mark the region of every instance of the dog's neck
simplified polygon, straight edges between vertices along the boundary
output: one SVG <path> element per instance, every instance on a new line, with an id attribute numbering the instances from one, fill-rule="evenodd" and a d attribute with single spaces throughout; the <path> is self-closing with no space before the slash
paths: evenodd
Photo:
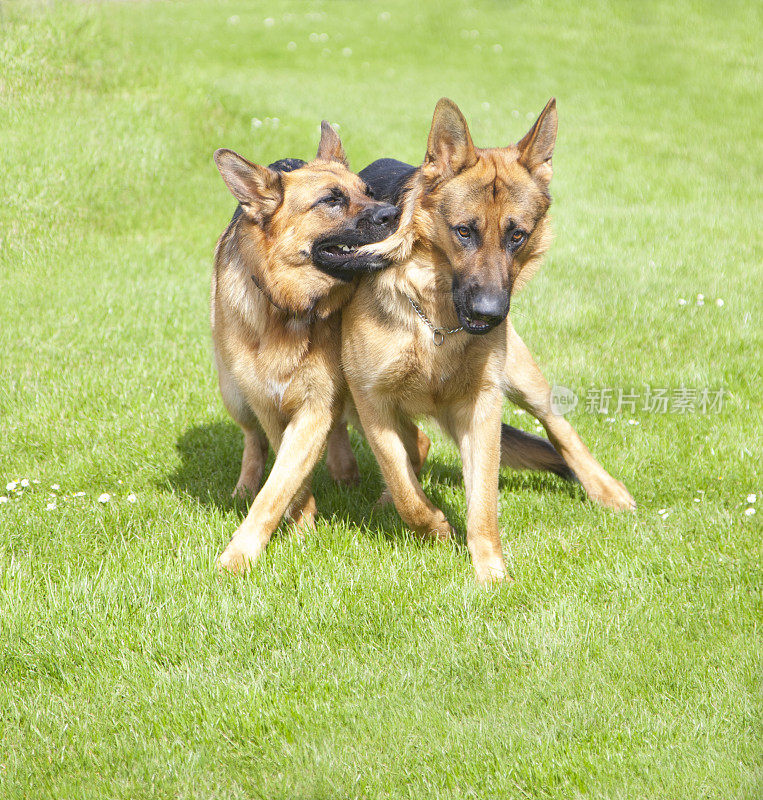
<path id="1" fill-rule="evenodd" d="M 403 320 L 414 320 L 417 325 L 425 325 L 416 313 L 409 301 L 413 300 L 417 304 L 436 328 L 453 329 L 461 326 L 453 303 L 451 282 L 447 271 L 438 268 L 438 261 L 445 257 L 426 240 L 419 240 L 413 245 L 410 255 L 406 260 L 394 264 L 374 277 L 379 294 L 379 300 L 389 313 Z"/>
<path id="2" fill-rule="evenodd" d="M 291 264 L 282 269 L 271 263 L 258 238 L 245 228 L 240 216 L 230 227 L 223 246 L 227 249 L 227 262 L 236 266 L 246 278 L 244 292 L 257 294 L 270 308 L 271 315 L 276 315 L 282 322 L 299 323 L 307 326 L 316 321 L 326 319 L 348 302 L 355 287 L 354 282 L 348 284 L 330 283 L 321 276 L 313 283 L 312 292 L 307 288 L 310 281 L 306 271 L 313 268 L 306 264 L 303 271 L 301 267 Z"/>

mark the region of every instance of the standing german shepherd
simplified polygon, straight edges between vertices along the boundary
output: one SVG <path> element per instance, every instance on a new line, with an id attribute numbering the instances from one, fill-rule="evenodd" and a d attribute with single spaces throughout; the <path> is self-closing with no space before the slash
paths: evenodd
<path id="1" fill-rule="evenodd" d="M 408 526 L 421 534 L 448 539 L 452 530 L 443 513 L 426 498 L 415 475 L 420 463 L 413 417 L 424 414 L 434 417 L 461 449 L 468 511 L 467 540 L 478 581 L 487 582 L 506 578 L 497 520 L 498 474 L 500 461 L 513 466 L 549 469 L 562 474 L 571 469 L 593 499 L 611 508 L 628 509 L 636 506 L 626 488 L 599 465 L 568 422 L 550 409 L 550 388 L 507 317 L 511 294 L 533 275 L 552 239 L 548 218 L 551 159 L 557 132 L 556 102 L 551 99 L 530 131 L 515 145 L 494 149 L 476 149 L 463 116 L 453 101 L 441 99 L 435 110 L 424 163 L 419 169 L 390 159 L 375 162 L 360 173 L 377 195 L 402 206 L 399 230 L 383 243 L 362 249 L 372 255 L 394 259 L 396 265 L 363 281 L 343 315 L 342 357 L 344 369 L 362 425 L 399 513 Z M 541 420 L 555 448 L 542 439 L 500 425 L 503 394 Z"/>
<path id="2" fill-rule="evenodd" d="M 358 246 L 382 240 L 394 230 L 400 212 L 393 205 L 370 198 L 367 184 L 349 170 L 339 137 L 325 121 L 316 160 L 309 163 L 288 159 L 266 167 L 253 164 L 230 150 L 218 150 L 213 157 L 224 181 L 240 205 L 217 245 L 211 292 L 211 325 L 220 387 L 225 407 L 244 431 L 245 445 L 237 491 L 255 496 L 249 512 L 218 561 L 218 567 L 241 571 L 262 552 L 285 512 L 298 524 L 310 525 L 316 508 L 310 487 L 310 476 L 332 430 L 327 462 L 334 477 L 352 479 L 357 469 L 344 425 L 339 423 L 348 392 L 340 366 L 340 309 L 356 289 L 356 276 L 386 266 L 378 256 L 359 254 Z M 269 477 L 258 494 L 269 443 L 277 454 Z"/>

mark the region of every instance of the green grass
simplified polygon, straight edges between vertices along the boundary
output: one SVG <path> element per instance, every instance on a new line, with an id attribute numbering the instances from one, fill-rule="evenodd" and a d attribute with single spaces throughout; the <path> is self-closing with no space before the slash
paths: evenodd
<path id="1" fill-rule="evenodd" d="M 761 196 L 759 10 L 753 3 L 402 2 L 337 2 L 1 3 L 0 53 L 0 480 L 38 479 L 0 508 L 0 796 L 74 798 L 756 798 L 761 792 L 761 514 L 745 516 L 748 493 L 761 493 Z M 314 153 L 321 117 L 338 122 L 354 167 L 385 154 L 420 162 L 434 103 L 444 94 L 461 104 L 478 145 L 517 141 L 552 94 L 558 98 L 560 123 L 553 187 L 556 240 L 543 270 L 514 304 L 514 322 L 550 379 L 584 394 L 589 387 L 723 387 L 729 393 L 719 414 L 591 414 L 581 404 L 570 418 L 603 464 L 626 483 L 640 504 L 635 516 L 606 513 L 554 478 L 508 473 L 503 476 L 499 515 L 514 585 L 486 592 L 474 585 L 465 548 L 423 546 L 407 536 L 394 511 L 372 511 L 382 482 L 365 442 L 354 439 L 365 481 L 359 489 L 336 488 L 321 465 L 316 474 L 319 530 L 302 545 L 283 531 L 247 578 L 218 578 L 212 565 L 243 513 L 229 501 L 243 442 L 219 400 L 210 353 L 207 294 L 213 247 L 234 206 L 210 159 L 215 148 L 226 145 L 259 162 Z M 429 428 L 435 439 L 424 488 L 463 531 L 464 495 L 455 448 Z M 48 509 L 52 483 L 61 485 L 55 509 Z M 532 422 L 507 410 L 507 417 L 533 430 Z"/>

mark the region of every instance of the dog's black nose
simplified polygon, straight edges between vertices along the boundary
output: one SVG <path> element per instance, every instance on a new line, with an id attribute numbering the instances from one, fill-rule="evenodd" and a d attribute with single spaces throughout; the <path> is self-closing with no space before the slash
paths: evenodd
<path id="1" fill-rule="evenodd" d="M 371 216 L 371 219 L 374 224 L 391 226 L 396 222 L 400 215 L 400 211 L 396 206 L 389 204 L 383 204 L 375 208 Z"/>
<path id="2" fill-rule="evenodd" d="M 483 291 L 477 291 L 472 296 L 469 303 L 468 314 L 472 319 L 486 323 L 492 326 L 499 324 L 507 315 L 509 306 L 509 292 Z"/>

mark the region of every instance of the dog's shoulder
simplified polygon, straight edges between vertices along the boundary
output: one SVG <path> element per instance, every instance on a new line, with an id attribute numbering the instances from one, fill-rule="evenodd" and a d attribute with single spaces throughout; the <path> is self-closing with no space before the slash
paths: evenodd
<path id="1" fill-rule="evenodd" d="M 373 162 L 358 173 L 361 178 L 368 184 L 377 199 L 382 200 L 396 204 L 400 197 L 410 177 L 415 173 L 417 168 L 399 160 L 384 157 Z"/>

